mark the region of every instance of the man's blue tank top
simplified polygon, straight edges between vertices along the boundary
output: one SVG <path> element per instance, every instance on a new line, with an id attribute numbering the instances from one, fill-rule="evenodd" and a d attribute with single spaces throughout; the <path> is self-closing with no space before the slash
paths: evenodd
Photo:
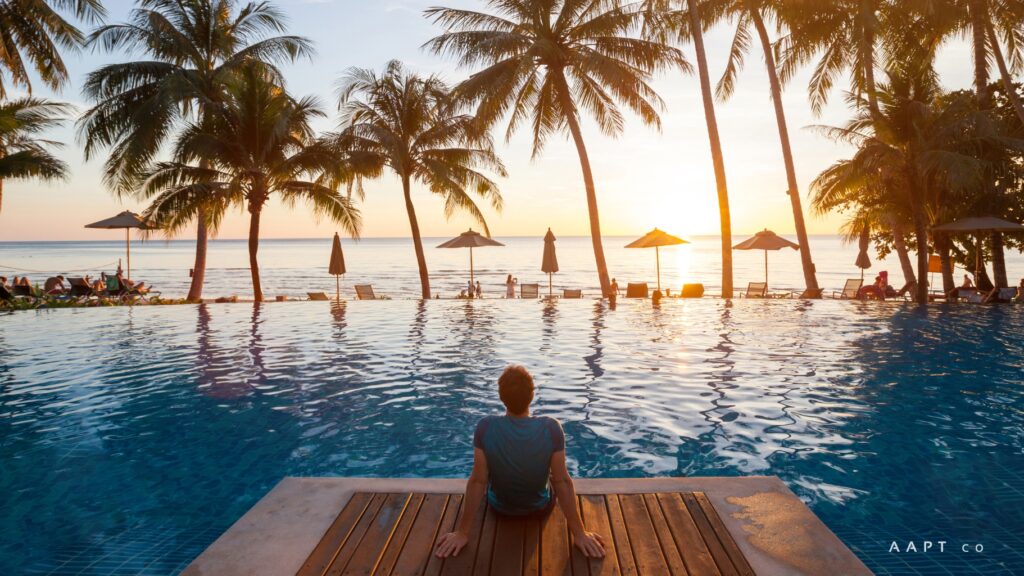
<path id="1" fill-rule="evenodd" d="M 542 510 L 550 504 L 552 498 L 549 483 L 551 456 L 565 448 L 564 433 L 558 421 L 549 417 L 526 417 L 520 418 L 504 415 L 484 417 L 478 424 L 474 436 L 474 446 L 482 450 L 486 456 L 489 473 L 488 502 L 498 512 L 509 515 L 526 515 Z"/>

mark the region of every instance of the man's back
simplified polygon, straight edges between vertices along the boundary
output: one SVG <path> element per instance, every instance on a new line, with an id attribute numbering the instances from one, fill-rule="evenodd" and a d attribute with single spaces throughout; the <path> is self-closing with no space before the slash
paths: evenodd
<path id="1" fill-rule="evenodd" d="M 517 417 L 506 415 L 485 417 L 478 423 L 474 438 L 474 445 L 483 451 L 486 456 L 489 473 L 488 501 L 499 512 L 512 515 L 522 515 L 542 510 L 550 504 L 551 497 L 549 485 L 550 463 L 553 454 L 564 449 L 564 434 L 558 421 L 549 417 Z"/>

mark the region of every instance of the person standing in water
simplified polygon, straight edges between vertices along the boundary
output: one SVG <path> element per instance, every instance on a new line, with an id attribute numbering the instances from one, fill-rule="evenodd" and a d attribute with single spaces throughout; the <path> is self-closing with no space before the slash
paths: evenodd
<path id="1" fill-rule="evenodd" d="M 514 299 L 516 296 L 516 283 L 511 274 L 508 274 L 506 282 L 506 299 Z"/>

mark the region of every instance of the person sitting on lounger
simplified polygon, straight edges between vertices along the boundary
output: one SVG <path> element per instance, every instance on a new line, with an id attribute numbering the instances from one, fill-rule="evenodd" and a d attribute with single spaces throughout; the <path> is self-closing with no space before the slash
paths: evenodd
<path id="1" fill-rule="evenodd" d="M 0 287 L 6 288 L 10 288 L 9 287 L 7 283 L 7 278 L 3 276 L 0 276 Z"/>
<path id="2" fill-rule="evenodd" d="M 498 380 L 499 396 L 506 408 L 505 415 L 484 417 L 478 424 L 474 436 L 474 465 L 467 485 L 462 514 L 454 531 L 440 536 L 434 553 L 439 557 L 457 556 L 468 541 L 478 508 L 486 497 L 486 505 L 499 515 L 521 518 L 543 517 L 553 509 L 556 501 L 565 517 L 576 547 L 589 557 L 604 557 L 604 543 L 600 535 L 585 530 L 579 513 L 574 485 L 566 467 L 564 434 L 558 421 L 549 417 L 534 417 L 530 415 L 530 405 L 534 396 L 533 378 L 525 367 L 512 365 L 506 368 Z"/>
<path id="3" fill-rule="evenodd" d="M 969 275 L 965 274 L 962 285 L 958 288 L 965 289 L 972 289 L 975 287 L 973 282 Z"/>
<path id="4" fill-rule="evenodd" d="M 1024 278 L 1022 278 L 1019 285 L 1017 289 L 1017 293 L 1016 302 L 1024 302 Z"/>
<path id="5" fill-rule="evenodd" d="M 64 284 L 64 277 L 61 275 L 56 275 L 58 276 L 47 278 L 44 284 L 44 293 L 49 295 L 66 293 L 67 289 Z"/>

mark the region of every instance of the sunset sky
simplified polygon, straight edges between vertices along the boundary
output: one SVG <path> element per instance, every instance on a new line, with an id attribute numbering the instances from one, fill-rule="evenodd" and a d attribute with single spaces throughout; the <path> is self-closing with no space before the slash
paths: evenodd
<path id="1" fill-rule="evenodd" d="M 717 199 L 697 78 L 676 72 L 658 79 L 655 86 L 667 103 L 661 134 L 632 121 L 618 140 L 603 137 L 591 123 L 584 127 L 595 175 L 605 235 L 634 235 L 656 226 L 681 235 L 718 233 Z M 290 32 L 314 40 L 318 53 L 313 62 L 306 61 L 285 67 L 289 89 L 296 95 L 317 94 L 332 119 L 321 127 L 330 128 L 337 119 L 334 88 L 339 77 L 350 66 L 379 68 L 390 59 L 402 59 L 412 70 L 440 73 L 453 84 L 469 72 L 423 50 L 421 45 L 442 31 L 423 18 L 422 10 L 435 4 L 482 9 L 483 0 L 279 0 L 290 19 Z M 794 231 L 776 127 L 761 56 L 755 49 L 739 81 L 737 95 L 717 108 L 726 159 L 735 234 L 749 233 L 767 227 L 784 234 Z M 65 183 L 4 182 L 4 204 L 0 219 L 0 241 L 122 239 L 121 233 L 87 230 L 81 226 L 125 209 L 140 211 L 145 207 L 133 201 L 119 202 L 102 187 L 100 158 L 85 163 L 71 126 L 49 136 L 68 145 L 59 153 L 72 167 L 73 177 Z M 552 138 L 542 158 L 531 162 L 529 136 L 525 131 L 508 143 L 499 140 L 498 151 L 509 169 L 509 177 L 500 181 L 506 206 L 502 213 L 486 212 L 494 236 L 540 235 L 550 226 L 561 236 L 589 234 L 582 180 L 575 149 L 566 138 Z M 788 87 L 785 101 L 802 195 L 817 172 L 850 152 L 805 128 L 814 124 L 843 124 L 849 115 L 838 90 L 821 118 L 814 118 L 806 101 L 807 70 Z M 365 237 L 407 236 L 409 229 L 398 180 L 387 178 L 367 184 L 367 199 L 362 205 Z M 275 203 L 264 212 L 262 232 L 264 238 L 324 237 L 335 232 L 330 222 L 315 223 L 302 205 L 291 211 Z M 426 236 L 450 236 L 472 225 L 463 215 L 445 221 L 441 203 L 420 187 L 413 191 L 421 226 Z M 96 53 L 67 56 L 74 83 L 57 96 L 38 88 L 36 95 L 58 98 L 85 108 L 80 93 L 82 77 L 101 63 L 127 60 L 134 56 Z M 971 61 L 966 45 L 953 44 L 945 48 L 938 61 L 946 89 L 969 88 Z M 713 82 L 721 73 L 732 30 L 721 26 L 706 37 Z M 220 238 L 244 238 L 249 219 L 234 212 L 222 227 Z M 841 219 L 808 215 L 810 233 L 834 233 Z M 133 4 L 128 0 L 106 0 L 110 21 L 122 21 Z M 683 49 L 692 61 L 690 46 Z"/>

